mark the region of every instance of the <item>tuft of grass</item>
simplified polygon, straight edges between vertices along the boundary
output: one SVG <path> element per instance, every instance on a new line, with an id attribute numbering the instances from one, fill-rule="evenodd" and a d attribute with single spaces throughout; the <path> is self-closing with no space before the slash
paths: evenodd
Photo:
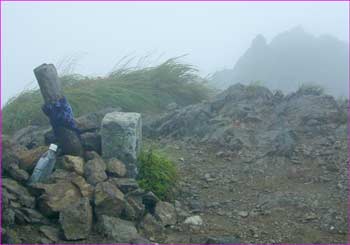
<path id="1" fill-rule="evenodd" d="M 203 81 L 197 74 L 197 70 L 191 65 L 180 63 L 175 57 L 155 67 L 139 68 L 121 68 L 104 77 L 86 77 L 79 75 L 68 75 L 61 77 L 61 80 L 64 93 L 72 107 L 76 117 L 108 107 L 120 107 L 125 111 L 130 111 L 153 114 L 163 112 L 168 104 L 174 102 L 181 106 L 197 103 L 208 98 L 211 90 L 202 83 L 197 81 Z M 17 130 L 30 125 L 48 125 L 48 120 L 41 110 L 43 100 L 39 90 L 24 91 L 17 97 L 9 101 L 3 108 L 3 131 L 7 134 L 11 134 Z"/>
<path id="2" fill-rule="evenodd" d="M 141 153 L 138 160 L 139 162 L 139 171 L 138 182 L 141 188 L 146 190 L 151 191 L 158 196 L 161 200 L 165 200 L 169 201 L 174 198 L 174 190 L 176 185 L 177 177 L 177 171 L 175 165 L 166 157 L 160 153 L 153 150 L 148 150 Z"/>

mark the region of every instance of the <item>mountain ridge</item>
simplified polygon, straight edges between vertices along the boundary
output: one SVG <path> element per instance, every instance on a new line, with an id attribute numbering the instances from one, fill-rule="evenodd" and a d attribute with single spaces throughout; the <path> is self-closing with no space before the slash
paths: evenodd
<path id="1" fill-rule="evenodd" d="M 260 81 L 265 85 L 273 89 L 280 89 L 286 92 L 294 91 L 302 84 L 312 84 L 324 87 L 326 91 L 336 96 L 343 96 L 347 95 L 348 87 L 348 57 L 349 51 L 347 43 L 327 34 L 318 36 L 315 36 L 305 31 L 300 25 L 288 31 L 281 33 L 275 37 L 268 43 L 263 35 L 259 34 L 253 40 L 251 45 L 246 51 L 238 60 L 232 69 L 227 69 L 214 73 L 210 79 L 212 84 L 220 89 L 224 89 L 233 84 L 238 83 L 248 84 L 253 82 Z"/>

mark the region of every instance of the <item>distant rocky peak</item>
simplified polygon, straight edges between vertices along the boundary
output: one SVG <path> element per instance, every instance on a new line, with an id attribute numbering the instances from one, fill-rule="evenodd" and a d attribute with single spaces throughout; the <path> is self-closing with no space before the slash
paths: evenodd
<path id="1" fill-rule="evenodd" d="M 251 48 L 265 48 L 267 46 L 267 42 L 265 37 L 262 34 L 258 34 L 253 40 L 251 46 Z"/>

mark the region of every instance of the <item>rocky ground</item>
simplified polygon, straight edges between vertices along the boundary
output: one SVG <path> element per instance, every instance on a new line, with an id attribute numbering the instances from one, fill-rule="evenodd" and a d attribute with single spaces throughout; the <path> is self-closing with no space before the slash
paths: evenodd
<path id="1" fill-rule="evenodd" d="M 135 180 L 126 176 L 126 167 L 121 161 L 101 158 L 101 135 L 99 130 L 103 116 L 114 109 L 93 113 L 77 119 L 79 128 L 83 130 L 82 142 L 86 152 L 83 158 L 68 156 L 60 156 L 57 167 L 49 182 L 28 187 L 26 182 L 38 158 L 47 148 L 47 144 L 54 139 L 50 130 L 32 126 L 19 131 L 11 138 L 3 136 L 3 197 L 3 242 L 14 243 L 116 243 L 120 242 L 135 243 L 346 243 L 348 235 L 347 208 L 348 199 L 347 144 L 347 102 L 341 102 L 312 88 L 304 88 L 285 97 L 281 92 L 273 93 L 264 87 L 235 85 L 209 101 L 183 108 L 169 107 L 169 112 L 157 118 L 146 118 L 143 129 L 145 147 L 152 145 L 159 149 L 175 162 L 179 172 L 178 190 L 174 202 L 161 202 L 153 193 L 140 190 Z"/>
<path id="2" fill-rule="evenodd" d="M 208 236 L 217 242 L 244 243 L 347 243 L 347 190 L 346 163 L 345 159 L 335 167 L 325 166 L 316 161 L 306 161 L 298 164 L 281 157 L 267 157 L 252 163 L 245 163 L 238 157 L 232 157 L 223 152 L 219 152 L 205 144 L 197 145 L 190 142 L 160 140 L 157 145 L 163 149 L 176 162 L 181 174 L 179 200 L 192 215 L 199 215 L 203 220 L 203 225 L 191 230 L 184 230 L 179 227 L 179 231 L 170 235 L 167 242 L 180 243 L 193 243 L 204 242 Z M 346 145 L 341 149 L 346 151 Z"/>
<path id="3" fill-rule="evenodd" d="M 294 93 L 285 96 L 279 91 L 273 93 L 266 88 L 258 86 L 245 86 L 237 84 L 217 96 L 212 100 L 188 107 L 173 110 L 147 124 L 146 133 L 159 141 L 158 145 L 177 162 L 181 173 L 180 189 L 182 193 L 181 200 L 192 212 L 200 214 L 204 221 L 204 226 L 197 231 L 200 233 L 221 236 L 234 236 L 244 243 L 346 243 L 348 230 L 347 217 L 348 184 L 347 179 L 347 101 L 340 102 L 312 87 L 305 87 Z"/>

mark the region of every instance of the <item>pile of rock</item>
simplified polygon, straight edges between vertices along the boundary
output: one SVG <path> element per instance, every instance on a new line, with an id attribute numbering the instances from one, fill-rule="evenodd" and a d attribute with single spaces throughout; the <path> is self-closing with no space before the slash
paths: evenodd
<path id="1" fill-rule="evenodd" d="M 160 201 L 153 193 L 141 189 L 134 178 L 137 173 L 136 162 L 141 143 L 141 119 L 139 114 L 132 113 L 110 112 L 103 117 L 95 113 L 78 119 L 80 127 L 85 131 L 82 135 L 85 151 L 84 157 L 67 155 L 59 156 L 56 165 L 56 169 L 47 182 L 39 183 L 29 186 L 26 183 L 39 157 L 46 151 L 45 140 L 39 139 L 46 136 L 46 143 L 52 137 L 48 131 L 40 129 L 36 131 L 22 130 L 23 135 L 16 134 L 16 138 L 12 139 L 5 137 L 3 141 L 3 175 L 2 189 L 3 207 L 2 211 L 4 232 L 3 241 L 9 243 L 56 243 L 62 241 L 75 241 L 88 242 L 99 236 L 98 242 L 104 241 L 114 243 L 149 243 L 149 240 L 160 242 L 164 239 L 163 233 L 164 227 L 176 224 L 177 220 L 177 213 L 173 204 Z M 18 143 L 15 139 L 21 139 Z"/>

